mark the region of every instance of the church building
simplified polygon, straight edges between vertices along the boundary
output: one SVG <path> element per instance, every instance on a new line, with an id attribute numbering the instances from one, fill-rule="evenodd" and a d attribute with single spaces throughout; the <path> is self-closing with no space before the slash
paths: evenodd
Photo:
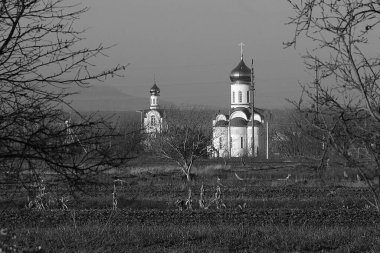
<path id="1" fill-rule="evenodd" d="M 253 66 L 251 70 L 245 63 L 243 57 L 243 51 L 241 48 L 241 56 L 240 61 L 236 67 L 230 72 L 230 96 L 231 100 L 229 114 L 218 113 L 212 123 L 212 140 L 211 157 L 232 157 L 257 156 L 259 152 L 265 145 L 261 132 L 264 131 L 264 111 L 259 109 L 254 106 L 254 79 Z M 160 90 L 154 80 L 154 84 L 150 90 L 150 109 L 141 111 L 144 116 L 142 122 L 145 133 L 152 134 L 162 131 L 166 125 L 166 118 L 165 111 L 161 109 L 159 104 Z"/>
<path id="2" fill-rule="evenodd" d="M 235 157 L 252 156 L 252 153 L 257 156 L 260 144 L 260 131 L 262 131 L 264 123 L 264 117 L 254 105 L 253 101 L 254 97 L 254 80 L 253 67 L 252 70 L 245 64 L 243 57 L 243 50 L 241 50 L 241 59 L 237 66 L 232 70 L 230 75 L 231 87 L 231 102 L 229 115 L 219 113 L 213 121 L 213 148 L 212 157 Z M 252 141 L 254 145 L 252 148 Z"/>
<path id="3" fill-rule="evenodd" d="M 152 133 L 161 132 L 165 124 L 165 117 L 164 112 L 161 108 L 160 110 L 159 102 L 160 90 L 155 81 L 154 80 L 154 84 L 150 90 L 150 109 L 144 111 L 143 128 L 146 134 L 147 133 Z"/>

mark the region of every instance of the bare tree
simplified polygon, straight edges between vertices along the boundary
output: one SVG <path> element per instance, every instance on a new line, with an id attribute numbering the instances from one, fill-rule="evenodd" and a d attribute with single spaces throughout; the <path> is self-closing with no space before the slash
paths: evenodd
<path id="1" fill-rule="evenodd" d="M 49 171 L 67 182 L 69 187 L 78 187 L 82 181 L 91 179 L 93 175 L 112 166 L 119 166 L 124 160 L 123 156 L 118 157 L 114 146 L 109 144 L 108 139 L 117 134 L 114 129 L 105 119 L 89 115 L 82 115 L 70 107 L 71 88 L 77 86 L 86 87 L 93 80 L 103 80 L 109 76 L 118 75 L 126 66 L 118 66 L 100 72 L 95 69 L 95 58 L 104 55 L 106 48 L 101 45 L 94 48 L 83 47 L 85 31 L 76 29 L 75 22 L 89 9 L 76 5 L 69 6 L 66 0 L 0 0 L 0 181 L 13 182 L 28 188 L 28 182 L 35 182 L 36 176 Z"/>
<path id="2" fill-rule="evenodd" d="M 303 1 L 295 0 L 288 0 L 294 11 L 294 15 L 288 24 L 295 26 L 295 36 L 286 46 L 296 46 L 297 42 L 305 39 L 313 44 L 313 50 L 306 53 L 305 62 L 308 67 L 315 70 L 316 76 L 315 81 L 309 85 L 303 85 L 304 95 L 299 102 L 294 102 L 295 106 L 306 115 L 304 123 L 309 128 L 322 132 L 326 142 L 351 162 L 366 172 L 374 170 L 377 176 L 380 177 L 380 84 L 380 56 L 378 52 L 379 39 L 380 7 L 380 2 L 376 0 L 307 0 Z M 365 163 L 349 152 L 350 147 L 360 147 L 366 149 L 369 161 Z M 378 207 L 379 188 L 374 192 Z"/>
<path id="3" fill-rule="evenodd" d="M 274 110 L 271 112 L 272 116 L 270 124 L 271 124 L 270 134 L 271 142 L 271 151 L 285 157 L 301 157 L 314 159 L 320 156 L 323 149 L 323 143 L 317 138 L 312 138 L 317 136 L 310 137 L 310 134 L 316 134 L 308 129 L 303 129 L 303 115 L 296 110 L 292 109 L 284 109 L 280 110 Z"/>
<path id="4" fill-rule="evenodd" d="M 164 158 L 171 160 L 178 164 L 179 168 L 186 177 L 187 181 L 191 181 L 191 172 L 195 160 L 201 157 L 207 156 L 207 147 L 210 143 L 211 128 L 210 124 L 211 118 L 207 111 L 195 108 L 191 109 L 184 109 L 172 108 L 165 111 L 165 124 L 161 132 L 150 134 L 147 141 L 151 151 L 158 156 Z"/>

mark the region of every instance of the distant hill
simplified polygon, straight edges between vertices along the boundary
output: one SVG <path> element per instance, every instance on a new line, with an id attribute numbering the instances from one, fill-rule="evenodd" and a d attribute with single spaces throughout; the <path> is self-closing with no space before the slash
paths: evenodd
<path id="1" fill-rule="evenodd" d="M 71 104 L 77 111 L 111 111 L 115 112 L 120 111 L 132 111 L 148 109 L 150 104 L 149 97 L 137 97 L 127 94 L 115 87 L 104 85 L 94 85 L 88 88 L 78 88 L 73 91 L 78 93 L 70 97 Z M 212 106 L 214 103 L 206 103 L 200 104 L 199 98 L 203 98 L 204 101 L 214 101 L 218 98 L 210 97 L 205 97 L 199 96 L 197 97 L 176 97 L 168 98 L 168 100 L 160 100 L 160 105 L 163 107 L 169 107 L 175 105 L 182 107 L 185 106 L 189 106 L 215 108 L 221 107 L 217 106 Z"/>
<path id="2" fill-rule="evenodd" d="M 132 111 L 145 109 L 149 108 L 149 98 L 147 97 L 144 98 L 132 96 L 125 93 L 114 87 L 110 86 L 95 85 L 88 88 L 82 88 L 75 91 L 79 93 L 70 97 L 73 107 L 79 111 Z M 165 105 L 165 100 L 161 102 Z"/>

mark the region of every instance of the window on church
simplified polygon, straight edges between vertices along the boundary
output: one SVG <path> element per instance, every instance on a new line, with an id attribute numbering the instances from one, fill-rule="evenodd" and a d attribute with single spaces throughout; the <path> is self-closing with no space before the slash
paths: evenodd
<path id="1" fill-rule="evenodd" d="M 222 147 L 222 137 L 220 137 L 219 140 L 219 148 L 221 151 Z"/>
<path id="2" fill-rule="evenodd" d="M 243 141 L 243 137 L 241 137 L 241 148 L 243 148 L 243 143 L 244 145 Z"/>
<path id="3" fill-rule="evenodd" d="M 242 103 L 242 93 L 240 90 L 238 94 L 239 103 Z"/>
<path id="4" fill-rule="evenodd" d="M 251 102 L 250 101 L 250 95 L 248 90 L 247 92 L 247 103 Z"/>
<path id="5" fill-rule="evenodd" d="M 151 125 L 155 125 L 156 123 L 156 119 L 154 115 L 152 115 L 151 118 Z"/>
<path id="6" fill-rule="evenodd" d="M 233 92 L 232 95 L 232 102 L 235 103 L 235 92 Z"/>

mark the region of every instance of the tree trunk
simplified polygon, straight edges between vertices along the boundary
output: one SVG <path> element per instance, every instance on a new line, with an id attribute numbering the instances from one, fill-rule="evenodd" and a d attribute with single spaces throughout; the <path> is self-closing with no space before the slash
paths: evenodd
<path id="1" fill-rule="evenodd" d="M 191 174 L 192 162 L 188 163 L 190 164 L 186 163 L 185 164 L 186 167 L 184 171 L 186 175 L 187 182 L 190 183 L 192 179 L 191 176 Z"/>
<path id="2" fill-rule="evenodd" d="M 191 177 L 189 172 L 185 174 L 187 175 L 186 176 L 187 182 L 191 182 Z"/>

